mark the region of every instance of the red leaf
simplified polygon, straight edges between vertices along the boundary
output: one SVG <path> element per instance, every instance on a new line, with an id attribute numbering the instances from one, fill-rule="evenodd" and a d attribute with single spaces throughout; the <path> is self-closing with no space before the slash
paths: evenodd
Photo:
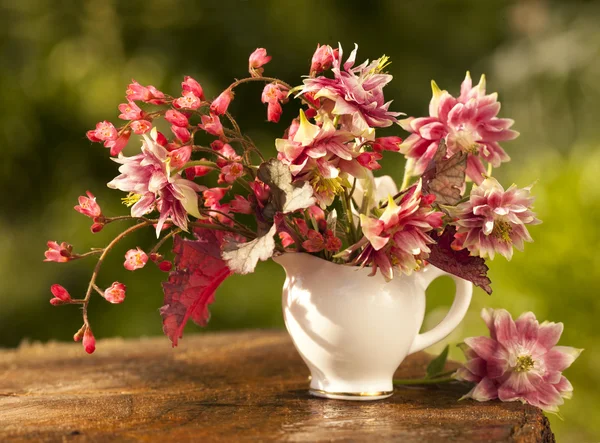
<path id="1" fill-rule="evenodd" d="M 487 276 L 488 267 L 483 258 L 475 256 L 471 256 L 468 250 L 464 249 L 456 251 L 451 247 L 456 231 L 455 227 L 450 225 L 445 228 L 444 232 L 440 235 L 434 232 L 429 235 L 437 242 L 430 246 L 431 252 L 426 261 L 441 269 L 471 282 L 485 291 L 489 294 L 492 294 L 491 281 Z"/>
<path id="2" fill-rule="evenodd" d="M 185 325 L 190 317 L 199 326 L 205 326 L 210 318 L 208 307 L 214 300 L 215 291 L 219 286 L 231 273 L 225 262 L 221 259 L 222 234 L 212 230 L 202 229 L 194 231 L 198 240 L 188 240 L 176 235 L 174 239 L 175 270 L 169 274 L 169 280 L 162 284 L 164 293 L 164 305 L 160 310 L 163 321 L 163 331 L 171 340 L 174 347 L 182 336 Z"/>

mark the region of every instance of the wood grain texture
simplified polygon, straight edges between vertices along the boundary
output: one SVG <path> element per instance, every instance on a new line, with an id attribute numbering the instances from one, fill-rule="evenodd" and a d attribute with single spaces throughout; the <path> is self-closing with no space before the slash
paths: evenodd
<path id="1" fill-rule="evenodd" d="M 546 417 L 535 408 L 517 403 L 457 401 L 469 388 L 462 384 L 398 389 L 390 399 L 364 403 L 317 399 L 307 395 L 307 369 L 284 331 L 252 331 L 186 336 L 177 349 L 171 349 L 166 338 L 99 341 L 96 353 L 88 357 L 76 343 L 25 344 L 16 350 L 0 350 L 0 441 L 112 442 L 267 441 L 311 442 L 316 441 L 399 441 L 413 443 L 458 441 L 491 442 L 554 442 Z M 430 355 L 420 353 L 407 358 L 396 375 L 405 378 L 423 376 Z"/>

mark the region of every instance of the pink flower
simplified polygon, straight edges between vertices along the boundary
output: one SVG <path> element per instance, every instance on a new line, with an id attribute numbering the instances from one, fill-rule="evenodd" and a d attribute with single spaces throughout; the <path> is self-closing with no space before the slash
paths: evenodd
<path id="1" fill-rule="evenodd" d="M 533 242 L 525 225 L 535 225 L 541 223 L 531 210 L 534 198 L 530 196 L 530 187 L 520 189 L 513 185 L 505 191 L 495 178 L 488 178 L 472 190 L 469 201 L 460 204 L 451 211 L 451 215 L 457 219 L 454 223 L 458 229 L 453 246 L 458 249 L 467 248 L 474 255 L 492 259 L 498 253 L 511 260 L 513 252 L 513 246 L 522 251 L 525 241 Z"/>
<path id="2" fill-rule="evenodd" d="M 118 136 L 118 131 L 111 122 L 105 121 L 97 123 L 95 130 L 88 131 L 87 134 L 88 139 L 93 142 L 106 141 L 116 140 Z"/>
<path id="3" fill-rule="evenodd" d="M 172 263 L 169 261 L 162 261 L 158 264 L 158 268 L 163 272 L 170 272 L 172 268 Z"/>
<path id="4" fill-rule="evenodd" d="M 362 214 L 360 216 L 361 226 L 365 237 L 362 242 L 367 241 L 367 245 L 356 260 L 357 264 L 372 266 L 372 276 L 379 269 L 386 280 L 391 280 L 394 275 L 394 268 L 408 275 L 420 266 L 420 260 L 426 259 L 431 251 L 427 245 L 435 242 L 426 233 L 442 226 L 443 213 L 434 211 L 431 206 L 432 198 L 421 194 L 421 180 L 416 185 L 412 186 L 402 197 L 397 205 L 390 194 L 387 206 L 380 217 L 376 218 Z"/>
<path id="5" fill-rule="evenodd" d="M 45 253 L 45 262 L 56 262 L 61 263 L 70 261 L 74 258 L 72 254 L 73 246 L 65 242 L 59 243 L 52 241 L 48 241 L 47 245 L 49 249 Z"/>
<path id="6" fill-rule="evenodd" d="M 477 383 L 475 387 L 463 397 L 481 401 L 485 401 L 498 398 L 502 401 L 520 401 L 540 408 L 548 412 L 558 413 L 558 405 L 564 404 L 564 398 L 571 398 L 573 389 L 571 384 L 562 374 L 580 354 L 583 350 L 564 346 L 556 346 L 563 330 L 563 323 L 544 322 L 540 325 L 533 312 L 525 312 L 515 322 L 506 310 L 483 309 L 481 315 L 490 330 L 490 337 L 472 337 L 465 340 L 464 350 L 467 358 L 465 365 L 457 371 L 455 378 Z"/>
<path id="7" fill-rule="evenodd" d="M 116 304 L 122 303 L 124 301 L 126 294 L 126 286 L 119 282 L 114 282 L 111 286 L 104 291 L 104 298 L 111 303 Z M 147 256 L 146 259 L 147 261 Z"/>
<path id="8" fill-rule="evenodd" d="M 174 109 L 170 109 L 166 111 L 165 117 L 165 121 L 166 120 L 173 125 L 185 128 L 187 128 L 189 123 L 188 117 L 185 114 Z"/>
<path id="9" fill-rule="evenodd" d="M 185 127 L 177 126 L 175 125 L 171 125 L 171 130 L 176 137 L 177 139 L 181 141 L 181 143 L 186 143 L 191 140 L 191 134 L 189 130 Z"/>
<path id="10" fill-rule="evenodd" d="M 280 103 L 287 100 L 288 89 L 277 83 L 269 83 L 264 88 L 261 97 L 262 103 L 268 104 L 267 113 L 268 121 L 273 122 L 278 122 L 283 111 L 282 107 Z"/>
<path id="11" fill-rule="evenodd" d="M 125 130 L 119 136 L 116 140 L 105 141 L 104 146 L 110 149 L 110 156 L 116 156 L 124 149 L 128 142 L 131 135 L 131 131 Z"/>
<path id="12" fill-rule="evenodd" d="M 395 136 L 390 136 L 386 137 L 376 138 L 371 144 L 373 150 L 377 152 L 388 151 L 398 152 L 400 149 L 399 145 L 402 143 L 402 138 Z"/>
<path id="13" fill-rule="evenodd" d="M 126 252 L 124 266 L 126 270 L 132 271 L 143 268 L 146 264 L 148 260 L 148 256 L 143 250 L 138 247 L 137 249 L 131 249 Z"/>
<path id="14" fill-rule="evenodd" d="M 222 115 L 226 113 L 229 106 L 234 97 L 234 92 L 230 89 L 226 89 L 212 102 L 210 106 L 210 110 L 217 115 Z"/>
<path id="15" fill-rule="evenodd" d="M 214 188 L 207 189 L 203 191 L 204 205 L 207 207 L 211 208 L 219 205 L 219 202 L 223 199 L 225 195 L 229 190 L 231 188 L 224 188 L 216 187 Z"/>
<path id="16" fill-rule="evenodd" d="M 144 139 L 140 154 L 132 157 L 120 156 L 114 161 L 121 164 L 119 168 L 120 175 L 107 184 L 108 187 L 131 193 L 124 201 L 132 206 L 130 214 L 134 217 L 141 217 L 156 208 L 160 214 L 156 229 L 158 237 L 166 221 L 170 218 L 175 225 L 187 231 L 188 214 L 201 218 L 198 208 L 198 197 L 197 192 L 202 191 L 202 187 L 191 181 L 182 178 L 180 173 L 171 174 L 170 157 L 168 151 L 157 142 L 158 135 L 155 127 L 150 136 L 144 134 Z"/>
<path id="17" fill-rule="evenodd" d="M 331 68 L 333 61 L 339 57 L 339 49 L 334 49 L 328 45 L 321 46 L 318 44 L 317 48 L 312 58 L 311 63 L 310 72 L 310 76 L 313 76 L 327 70 Z"/>
<path id="18" fill-rule="evenodd" d="M 184 91 L 181 97 L 174 100 L 173 105 L 177 108 L 191 109 L 194 110 L 199 108 L 202 103 L 200 98 L 196 96 L 193 92 L 189 91 Z"/>
<path id="19" fill-rule="evenodd" d="M 252 77 L 261 77 L 264 70 L 262 67 L 270 61 L 272 57 L 267 55 L 266 49 L 262 48 L 258 48 L 249 56 L 249 72 Z"/>
<path id="20" fill-rule="evenodd" d="M 391 75 L 383 73 L 388 60 L 385 56 L 370 63 L 365 62 L 358 66 L 354 67 L 358 45 L 355 48 L 346 62 L 342 65 L 343 52 L 341 47 L 336 55 L 331 50 L 333 79 L 322 76 L 315 78 L 308 78 L 304 80 L 304 85 L 299 94 L 314 93 L 316 98 L 329 102 L 328 107 L 333 116 L 342 116 L 341 123 L 349 131 L 357 135 L 361 135 L 373 128 L 390 126 L 397 121 L 396 117 L 401 113 L 388 111 L 391 102 L 385 102 L 383 89 L 392 79 Z"/>
<path id="21" fill-rule="evenodd" d="M 95 338 L 90 327 L 88 325 L 88 328 L 87 326 L 83 335 L 82 346 L 83 344 L 84 349 L 88 354 L 92 354 L 95 350 Z"/>
<path id="22" fill-rule="evenodd" d="M 179 169 L 183 167 L 190 160 L 192 153 L 192 147 L 189 145 L 187 145 L 169 152 L 167 157 L 170 157 L 170 167 L 173 169 Z"/>
<path id="23" fill-rule="evenodd" d="M 224 182 L 230 184 L 235 182 L 236 180 L 244 175 L 244 169 L 241 163 L 234 162 L 228 164 L 221 169 L 221 173 L 219 177 L 219 184 Z"/>
<path id="24" fill-rule="evenodd" d="M 267 120 L 270 122 L 278 123 L 280 119 L 283 112 L 283 108 L 279 102 L 276 102 L 272 103 L 268 103 L 267 110 Z"/>
<path id="25" fill-rule="evenodd" d="M 376 170 L 381 168 L 381 165 L 377 161 L 382 159 L 384 157 L 380 153 L 376 152 L 363 152 L 356 158 L 359 163 L 366 168 L 370 170 Z"/>
<path id="26" fill-rule="evenodd" d="M 207 166 L 197 165 L 193 167 L 191 167 L 186 169 L 185 172 L 187 179 L 192 180 L 196 177 L 201 177 L 205 175 L 206 175 L 214 169 L 212 168 Z M 206 161 L 207 159 L 205 158 L 200 159 Z"/>
<path id="27" fill-rule="evenodd" d="M 423 173 L 434 156 L 441 139 L 445 139 L 448 149 L 448 157 L 459 151 L 468 152 L 467 175 L 475 182 L 480 184 L 486 171 L 481 159 L 491 163 L 493 167 L 498 167 L 503 162 L 510 161 L 509 157 L 499 144 L 500 141 L 513 140 L 519 133 L 510 129 L 514 120 L 496 117 L 500 109 L 500 104 L 497 100 L 497 93 L 485 95 L 485 76 L 482 76 L 478 85 L 473 88 L 470 75 L 468 71 L 462 84 L 460 97 L 455 98 L 446 91 L 440 90 L 436 83 L 432 82 L 433 95 L 429 108 L 429 117 L 415 118 L 411 117 L 400 121 L 400 125 L 411 134 L 401 145 L 401 151 L 412 162 L 411 174 L 416 176 Z"/>
<path id="28" fill-rule="evenodd" d="M 54 298 L 50 300 L 50 303 L 55 306 L 71 301 L 71 297 L 68 291 L 62 286 L 58 284 L 51 285 L 51 293 L 53 294 Z"/>
<path id="29" fill-rule="evenodd" d="M 127 120 L 138 120 L 143 118 L 144 113 L 135 102 L 129 100 L 128 103 L 121 104 L 117 107 L 121 113 L 119 116 L 120 119 Z"/>
<path id="30" fill-rule="evenodd" d="M 211 113 L 208 115 L 201 115 L 201 124 L 198 125 L 199 127 L 208 133 L 219 137 L 223 135 L 223 127 L 220 120 L 218 115 Z"/>
<path id="31" fill-rule="evenodd" d="M 236 213 L 247 214 L 252 214 L 252 209 L 251 204 L 248 199 L 244 198 L 244 197 L 239 195 L 235 195 L 233 199 L 229 204 L 231 211 Z"/>
<path id="32" fill-rule="evenodd" d="M 148 132 L 152 129 L 152 123 L 146 120 L 136 120 L 131 123 L 131 127 L 134 133 L 138 135 L 144 134 Z"/>
<path id="33" fill-rule="evenodd" d="M 132 82 L 128 87 L 126 94 L 128 101 L 133 101 L 137 100 L 142 101 L 148 103 L 159 105 L 164 103 L 164 94 L 153 86 L 151 85 L 144 87 L 134 80 Z"/>
<path id="34" fill-rule="evenodd" d="M 86 191 L 87 197 L 81 195 L 78 200 L 79 204 L 73 208 L 78 212 L 91 218 L 101 217 L 102 211 L 96 200 L 95 196 L 89 191 Z"/>
<path id="35" fill-rule="evenodd" d="M 314 253 L 322 251 L 325 247 L 325 241 L 322 235 L 318 231 L 310 229 L 312 230 L 309 230 L 307 236 L 309 238 L 302 243 L 302 247 L 308 252 Z"/>
<path id="36" fill-rule="evenodd" d="M 190 92 L 201 100 L 204 100 L 204 95 L 203 90 L 200 84 L 196 80 L 189 76 L 184 76 L 184 82 L 181 83 L 182 89 L 182 95 L 186 92 Z"/>

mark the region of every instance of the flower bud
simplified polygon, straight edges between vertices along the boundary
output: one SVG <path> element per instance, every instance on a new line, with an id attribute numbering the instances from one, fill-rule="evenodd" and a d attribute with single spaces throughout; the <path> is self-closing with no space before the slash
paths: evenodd
<path id="1" fill-rule="evenodd" d="M 55 284 L 51 286 L 51 292 L 53 296 L 63 301 L 70 301 L 71 297 L 68 291 L 62 286 L 58 284 Z"/>
<path id="2" fill-rule="evenodd" d="M 167 272 L 171 271 L 172 267 L 172 263 L 169 261 L 163 261 L 158 264 L 158 267 L 161 271 L 166 272 Z"/>
<path id="3" fill-rule="evenodd" d="M 90 327 L 86 327 L 85 331 L 83 335 L 83 339 L 82 343 L 85 350 L 88 354 L 92 354 L 95 350 L 95 338 Z"/>
<path id="4" fill-rule="evenodd" d="M 229 106 L 234 97 L 234 95 L 231 89 L 226 89 L 214 100 L 210 106 L 211 111 L 218 115 L 222 115 L 226 113 Z"/>
<path id="5" fill-rule="evenodd" d="M 77 342 L 81 341 L 84 335 L 86 328 L 86 326 L 84 325 L 74 334 L 73 339 L 76 343 Z"/>

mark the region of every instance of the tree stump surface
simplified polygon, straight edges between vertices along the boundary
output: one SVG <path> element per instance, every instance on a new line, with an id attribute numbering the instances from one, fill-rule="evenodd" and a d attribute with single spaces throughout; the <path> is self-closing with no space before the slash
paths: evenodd
<path id="1" fill-rule="evenodd" d="M 172 349 L 167 339 L 161 337 L 132 340 L 112 339 L 99 341 L 96 353 L 88 357 L 77 343 L 24 344 L 14 350 L 0 350 L 0 441 L 114 442 L 263 441 L 336 441 L 467 442 L 554 442 L 546 417 L 538 409 L 519 403 L 457 401 L 470 387 L 457 383 L 435 386 L 398 388 L 390 399 L 370 402 L 351 402 L 313 398 L 307 392 L 309 371 L 297 353 L 285 331 L 246 331 L 185 336 L 178 348 Z M 407 358 L 395 375 L 399 378 L 422 377 L 431 355 L 419 353 Z"/>

